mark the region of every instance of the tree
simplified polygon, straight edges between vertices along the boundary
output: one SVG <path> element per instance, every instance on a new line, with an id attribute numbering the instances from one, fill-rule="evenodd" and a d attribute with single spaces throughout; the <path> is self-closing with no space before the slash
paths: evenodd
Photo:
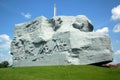
<path id="1" fill-rule="evenodd" d="M 0 68 L 3 68 L 3 66 L 0 62 Z"/>
<path id="2" fill-rule="evenodd" d="M 8 61 L 2 61 L 4 62 L 0 63 L 0 68 L 7 68 L 9 65 Z"/>

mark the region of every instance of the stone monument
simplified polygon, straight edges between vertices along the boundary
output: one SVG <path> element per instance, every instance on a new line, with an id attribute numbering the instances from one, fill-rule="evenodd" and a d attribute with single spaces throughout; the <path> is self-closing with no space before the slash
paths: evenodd
<path id="1" fill-rule="evenodd" d="M 52 65 L 84 65 L 91 64 L 104 63 L 111 62 L 113 58 L 112 55 L 113 52 L 112 52 L 110 39 L 108 35 L 106 34 L 95 32 L 93 32 L 94 27 L 93 26 L 91 22 L 86 16 L 82 15 L 77 15 L 79 16 L 54 16 L 53 18 L 49 19 L 48 19 L 43 16 L 37 18 L 31 21 L 19 24 L 16 24 L 15 27 L 14 38 L 11 44 L 11 55 L 13 55 L 13 65 L 16 66 L 33 66 Z"/>

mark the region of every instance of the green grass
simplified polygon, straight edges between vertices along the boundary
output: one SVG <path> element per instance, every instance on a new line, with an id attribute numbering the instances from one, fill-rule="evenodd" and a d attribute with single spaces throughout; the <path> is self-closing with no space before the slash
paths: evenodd
<path id="1" fill-rule="evenodd" d="M 28 67 L 23 67 L 7 68 L 0 68 L 0 80 L 120 80 L 120 69 L 112 68 L 107 68 L 94 66 L 88 65 L 86 66 L 44 66 Z"/>

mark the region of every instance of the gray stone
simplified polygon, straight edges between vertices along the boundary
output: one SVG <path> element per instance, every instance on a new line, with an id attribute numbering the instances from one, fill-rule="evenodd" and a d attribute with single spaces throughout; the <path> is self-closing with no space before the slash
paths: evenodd
<path id="1" fill-rule="evenodd" d="M 70 32 L 70 41 L 71 49 L 72 51 L 70 57 L 71 55 L 71 63 L 73 64 L 76 62 L 74 62 L 75 60 L 79 61 L 75 63 L 81 64 L 89 64 L 102 62 L 107 61 L 112 61 L 112 51 L 110 45 L 111 47 L 110 41 L 108 36 L 104 34 L 93 32 L 86 33 L 84 32 Z M 73 60 L 73 63 L 72 61 Z"/>
<path id="2" fill-rule="evenodd" d="M 53 19 L 48 19 L 42 16 L 37 18 L 32 21 L 20 24 L 16 24 L 15 27 L 15 29 L 14 38 L 11 44 L 11 53 L 13 56 L 13 65 L 16 66 L 29 66 L 48 65 L 72 65 L 70 64 L 77 65 L 82 65 L 98 63 L 112 61 L 112 51 L 110 42 L 109 37 L 108 35 L 100 33 L 92 32 L 93 30 L 93 26 L 91 22 L 87 17 L 83 15 L 78 15 L 80 16 L 58 16 L 51 18 Z"/>

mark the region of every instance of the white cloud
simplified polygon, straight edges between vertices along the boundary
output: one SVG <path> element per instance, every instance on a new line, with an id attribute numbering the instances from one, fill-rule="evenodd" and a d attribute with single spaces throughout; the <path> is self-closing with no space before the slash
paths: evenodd
<path id="1" fill-rule="evenodd" d="M 113 32 L 120 32 L 120 23 L 118 25 L 117 23 L 113 29 Z"/>
<path id="2" fill-rule="evenodd" d="M 118 50 L 114 53 L 117 54 L 119 54 L 120 56 L 120 50 Z"/>
<path id="3" fill-rule="evenodd" d="M 13 63 L 12 57 L 13 56 L 9 54 L 11 53 L 4 54 L 6 53 L 1 53 L 0 51 L 0 63 L 3 61 L 8 61 L 10 65 L 11 64 Z"/>
<path id="4" fill-rule="evenodd" d="M 113 57 L 114 55 L 113 60 L 112 64 L 113 63 L 114 64 L 120 63 L 120 50 L 118 50 L 114 53 Z"/>
<path id="5" fill-rule="evenodd" d="M 30 19 L 32 15 L 30 13 L 26 13 L 26 14 L 22 12 L 21 15 L 28 19 Z"/>
<path id="6" fill-rule="evenodd" d="M 115 7 L 111 10 L 112 14 L 111 18 L 114 20 L 116 20 L 120 19 L 120 5 L 119 5 Z"/>
<path id="7" fill-rule="evenodd" d="M 7 34 L 1 34 L 0 37 L 0 62 L 5 61 L 5 60 L 9 62 L 11 65 L 12 61 L 12 56 L 10 54 L 10 45 L 12 40 L 10 38 Z"/>
<path id="8" fill-rule="evenodd" d="M 108 27 L 104 27 L 104 28 L 96 30 L 96 32 L 105 33 L 109 32 L 109 31 Z"/>
<path id="9" fill-rule="evenodd" d="M 0 35 L 0 49 L 4 49 L 5 50 L 10 48 L 11 41 L 12 41 L 8 35 L 4 34 Z"/>

